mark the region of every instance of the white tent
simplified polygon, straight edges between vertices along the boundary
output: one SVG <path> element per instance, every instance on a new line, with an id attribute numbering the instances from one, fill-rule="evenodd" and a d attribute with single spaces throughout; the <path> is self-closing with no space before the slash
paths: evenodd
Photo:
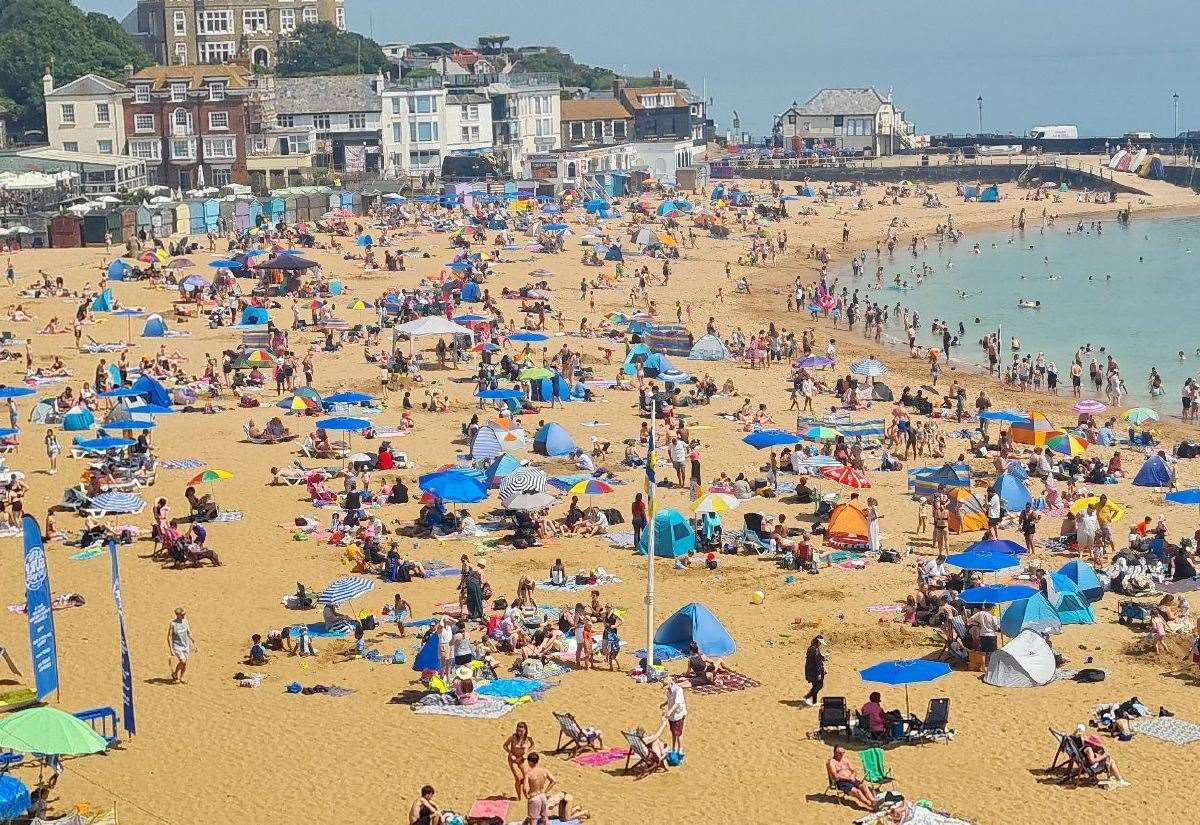
<path id="1" fill-rule="evenodd" d="M 1055 655 L 1047 642 L 1036 632 L 1026 629 L 1002 648 L 990 655 L 983 679 L 985 683 L 996 686 L 1016 688 L 1041 686 L 1053 681 L 1056 669 Z"/>
<path id="2" fill-rule="evenodd" d="M 426 316 L 395 327 L 396 334 L 411 339 L 424 336 L 463 334 L 473 336 L 473 331 L 468 327 L 449 320 L 442 316 Z"/>

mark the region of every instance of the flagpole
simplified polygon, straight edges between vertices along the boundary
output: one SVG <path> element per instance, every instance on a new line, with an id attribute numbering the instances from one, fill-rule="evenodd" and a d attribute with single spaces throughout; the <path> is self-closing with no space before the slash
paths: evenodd
<path id="1" fill-rule="evenodd" d="M 646 605 L 646 674 L 648 678 L 655 662 L 653 637 L 654 639 L 655 559 L 655 512 L 654 499 L 656 483 L 655 474 L 655 461 L 656 403 L 652 393 L 649 405 L 651 424 L 646 461 L 647 508 L 647 587 L 645 599 Z"/>

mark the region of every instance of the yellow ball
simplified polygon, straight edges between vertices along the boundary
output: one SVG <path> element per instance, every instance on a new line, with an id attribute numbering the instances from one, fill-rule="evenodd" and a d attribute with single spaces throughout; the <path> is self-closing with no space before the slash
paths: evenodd
<path id="1" fill-rule="evenodd" d="M 763 591 L 759 590 L 761 591 L 756 591 L 752 594 L 751 599 L 752 604 L 759 605 L 763 603 L 765 599 L 765 595 Z"/>

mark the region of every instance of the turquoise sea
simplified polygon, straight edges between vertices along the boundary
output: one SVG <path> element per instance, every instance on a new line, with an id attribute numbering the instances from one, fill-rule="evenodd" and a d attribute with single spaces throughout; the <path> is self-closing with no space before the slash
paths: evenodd
<path id="1" fill-rule="evenodd" d="M 935 318 L 946 320 L 956 335 L 960 321 L 966 329 L 961 344 L 951 355 L 957 361 L 983 365 L 987 360 L 978 342 L 986 333 L 1001 328 L 1004 364 L 1011 358 L 1010 338 L 1019 338 L 1022 353 L 1043 353 L 1059 367 L 1060 393 L 1069 393 L 1069 365 L 1076 348 L 1089 344 L 1101 366 L 1110 352 L 1117 360 L 1132 402 L 1150 403 L 1147 379 L 1151 367 L 1157 367 L 1167 393 L 1153 404 L 1165 414 L 1178 415 L 1180 388 L 1185 378 L 1200 375 L 1200 218 L 1134 218 L 1129 227 L 1107 219 L 1099 232 L 1089 225 L 1080 233 L 1076 224 L 1058 220 L 1053 227 L 1028 226 L 1023 233 L 1006 230 L 972 234 L 939 249 L 934 238 L 915 258 L 908 248 L 897 247 L 893 257 L 883 254 L 885 290 L 869 290 L 870 299 L 917 309 L 920 316 L 920 343 L 941 346 L 930 327 Z M 848 267 L 838 281 L 852 290 L 873 282 L 877 259 L 870 250 L 861 280 L 850 279 Z M 910 274 L 910 265 L 920 271 L 923 260 L 934 272 L 919 285 Z M 889 318 L 888 334 L 903 339 L 900 323 Z M 1020 300 L 1040 301 L 1041 309 L 1019 309 Z M 911 288 L 898 290 L 892 282 L 897 273 Z"/>

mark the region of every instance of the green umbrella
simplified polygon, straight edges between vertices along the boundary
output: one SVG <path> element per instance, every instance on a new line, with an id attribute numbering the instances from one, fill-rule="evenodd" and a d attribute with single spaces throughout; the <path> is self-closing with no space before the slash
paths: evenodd
<path id="1" fill-rule="evenodd" d="M 547 379 L 553 377 L 554 372 L 544 367 L 533 367 L 524 370 L 518 374 L 519 379 L 524 381 L 533 380 L 538 380 Z"/>
<path id="2" fill-rule="evenodd" d="M 39 706 L 17 712 L 0 721 L 0 748 L 7 748 L 20 753 L 34 753 L 46 755 L 79 755 L 103 752 L 108 746 L 107 740 L 92 729 L 89 725 L 70 714 L 49 706 Z"/>

